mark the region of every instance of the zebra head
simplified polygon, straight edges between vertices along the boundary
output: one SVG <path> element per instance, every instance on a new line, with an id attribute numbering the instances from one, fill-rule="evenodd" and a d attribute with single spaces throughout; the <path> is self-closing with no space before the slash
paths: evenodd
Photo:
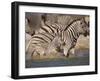
<path id="1" fill-rule="evenodd" d="M 35 34 L 35 30 L 31 27 L 29 25 L 29 21 L 30 23 L 29 19 L 25 19 L 25 32 L 30 35 L 31 35 L 31 36 Z"/>
<path id="2" fill-rule="evenodd" d="M 86 22 L 84 18 L 82 18 L 79 22 L 78 20 L 79 26 L 76 26 L 79 28 L 77 28 L 79 32 L 79 34 L 81 34 L 85 36 L 85 38 L 88 34 L 89 36 L 89 23 Z"/>

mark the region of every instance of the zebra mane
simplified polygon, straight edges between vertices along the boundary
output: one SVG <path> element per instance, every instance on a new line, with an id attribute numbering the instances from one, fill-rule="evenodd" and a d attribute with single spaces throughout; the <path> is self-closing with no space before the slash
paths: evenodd
<path id="1" fill-rule="evenodd" d="M 75 22 L 80 20 L 82 19 L 75 19 L 77 20 L 73 20 L 69 25 L 68 24 L 64 30 L 65 31 Z"/>

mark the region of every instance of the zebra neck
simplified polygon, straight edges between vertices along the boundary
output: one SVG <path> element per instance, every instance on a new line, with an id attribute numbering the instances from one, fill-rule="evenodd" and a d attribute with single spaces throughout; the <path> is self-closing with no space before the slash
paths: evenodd
<path id="1" fill-rule="evenodd" d="M 76 42 L 80 34 L 79 33 L 77 29 L 77 23 L 75 23 L 71 25 L 68 29 L 68 31 L 73 42 Z"/>

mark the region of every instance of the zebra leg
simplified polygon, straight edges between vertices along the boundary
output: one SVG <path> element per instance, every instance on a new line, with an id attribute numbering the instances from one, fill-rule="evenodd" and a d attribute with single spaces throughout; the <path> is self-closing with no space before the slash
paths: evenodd
<path id="1" fill-rule="evenodd" d="M 70 51 L 70 52 L 73 56 L 75 53 L 75 48 L 72 48 Z"/>
<path id="2" fill-rule="evenodd" d="M 64 56 L 69 57 L 69 53 L 70 54 L 69 52 L 71 47 L 70 43 L 69 45 L 67 44 L 66 44 L 63 49 L 64 55 Z"/>
<path id="3" fill-rule="evenodd" d="M 70 54 L 69 49 L 68 52 L 66 56 L 68 58 Z"/>
<path id="4" fill-rule="evenodd" d="M 66 57 L 69 57 L 70 54 L 73 54 L 74 56 L 74 49 L 70 50 L 70 49 L 66 51 L 65 50 L 66 55 L 64 54 Z"/>
<path id="5" fill-rule="evenodd" d="M 64 56 L 68 56 L 67 53 L 68 55 L 68 50 L 66 46 L 64 49 Z"/>
<path id="6" fill-rule="evenodd" d="M 71 47 L 68 51 L 67 56 L 65 57 L 69 57 L 69 55 L 73 55 L 71 56 L 75 55 L 75 49 L 73 47 L 71 50 Z"/>
<path id="7" fill-rule="evenodd" d="M 26 50 L 25 54 L 26 52 L 26 58 L 27 60 L 31 60 L 33 55 L 34 50 L 30 47 Z"/>
<path id="8" fill-rule="evenodd" d="M 25 58 L 26 56 L 26 60 L 31 60 L 33 55 L 34 51 L 31 51 L 31 53 L 29 49 L 26 53 Z"/>
<path id="9" fill-rule="evenodd" d="M 40 53 L 35 50 L 34 49 L 31 55 L 31 57 L 38 55 L 40 55 Z"/>

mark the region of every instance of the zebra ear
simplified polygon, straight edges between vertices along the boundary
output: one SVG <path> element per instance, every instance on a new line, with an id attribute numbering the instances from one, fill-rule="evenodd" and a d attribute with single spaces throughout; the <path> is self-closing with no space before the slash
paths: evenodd
<path id="1" fill-rule="evenodd" d="M 90 19 L 89 21 L 89 16 L 87 16 L 85 17 L 85 21 L 87 24 L 89 28 L 89 26 L 90 22 L 89 24 Z"/>
<path id="2" fill-rule="evenodd" d="M 44 22 L 46 21 L 46 18 L 47 14 L 42 14 L 41 17 Z"/>
<path id="3" fill-rule="evenodd" d="M 27 17 L 27 21 L 29 25 L 30 21 Z"/>

